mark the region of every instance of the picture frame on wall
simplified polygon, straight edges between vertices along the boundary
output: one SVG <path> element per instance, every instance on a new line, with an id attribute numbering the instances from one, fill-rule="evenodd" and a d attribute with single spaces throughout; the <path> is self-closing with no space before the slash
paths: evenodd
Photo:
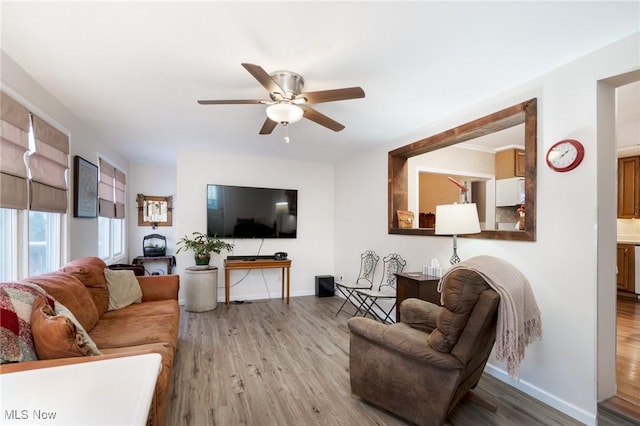
<path id="1" fill-rule="evenodd" d="M 74 188 L 73 192 L 74 204 L 74 217 L 81 218 L 96 218 L 98 213 L 98 167 L 92 163 L 77 155 L 74 158 Z"/>

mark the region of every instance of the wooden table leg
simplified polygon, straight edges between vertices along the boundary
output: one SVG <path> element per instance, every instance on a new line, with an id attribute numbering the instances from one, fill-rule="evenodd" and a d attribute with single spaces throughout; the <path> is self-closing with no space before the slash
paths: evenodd
<path id="1" fill-rule="evenodd" d="M 230 305 L 230 273 L 229 269 L 225 269 L 225 300 L 226 308 L 229 309 Z"/>
<path id="2" fill-rule="evenodd" d="M 287 296 L 286 303 L 289 304 L 290 292 L 290 268 L 288 267 L 286 268 L 286 272 L 287 278 L 286 276 L 287 286 Z"/>
<path id="3" fill-rule="evenodd" d="M 284 300 L 285 294 L 285 269 L 283 266 L 281 273 L 281 300 Z"/>

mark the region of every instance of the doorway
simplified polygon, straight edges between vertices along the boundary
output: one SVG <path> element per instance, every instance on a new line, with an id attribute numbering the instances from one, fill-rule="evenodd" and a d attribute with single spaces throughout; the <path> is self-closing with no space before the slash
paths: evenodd
<path id="1" fill-rule="evenodd" d="M 640 69 L 599 81 L 597 87 L 597 150 L 598 172 L 597 183 L 598 187 L 597 196 L 598 213 L 597 224 L 598 253 L 597 274 L 597 378 L 596 394 L 599 407 L 611 406 L 611 402 L 623 402 L 640 416 L 640 407 L 629 403 L 617 397 L 616 357 L 617 333 L 617 296 L 616 273 L 617 215 L 617 179 L 616 102 L 617 89 L 640 80 Z"/>
<path id="2" fill-rule="evenodd" d="M 640 301 L 635 294 L 618 291 L 616 306 L 616 396 L 628 402 L 640 407 L 640 386 L 638 382 L 640 374 L 640 329 Z M 616 88 L 616 152 L 618 158 L 636 156 L 640 155 L 640 80 Z M 629 240 L 640 244 L 640 219 L 617 219 L 617 235 L 624 240 Z M 632 254 L 632 261 L 635 262 L 635 255 Z M 640 270 L 636 269 L 635 274 L 640 274 Z"/>

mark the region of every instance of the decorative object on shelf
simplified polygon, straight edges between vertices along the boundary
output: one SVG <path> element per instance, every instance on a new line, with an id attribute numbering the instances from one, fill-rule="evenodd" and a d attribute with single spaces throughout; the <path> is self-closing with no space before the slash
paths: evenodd
<path id="1" fill-rule="evenodd" d="M 572 139 L 565 139 L 556 143 L 547 151 L 546 158 L 547 165 L 553 170 L 557 172 L 566 172 L 575 169 L 582 161 L 584 157 L 584 147 L 579 141 Z"/>
<path id="2" fill-rule="evenodd" d="M 194 258 L 197 265 L 208 265 L 210 260 L 211 252 L 218 254 L 223 250 L 231 251 L 235 245 L 220 240 L 217 236 L 211 236 L 198 232 L 193 232 L 190 238 L 186 235 L 177 241 L 178 248 L 176 252 L 177 253 L 190 250 L 194 252 Z"/>
<path id="3" fill-rule="evenodd" d="M 525 224 L 525 206 L 523 203 L 517 210 L 518 216 L 518 220 L 516 228 L 518 230 L 524 230 Z"/>
<path id="4" fill-rule="evenodd" d="M 472 234 L 481 232 L 479 222 L 476 204 L 473 203 L 442 205 L 436 206 L 436 221 L 435 234 L 440 235 L 453 235 L 453 253 L 449 263 L 454 264 L 461 261 L 457 254 L 457 235 L 462 234 Z"/>
<path id="5" fill-rule="evenodd" d="M 74 158 L 74 189 L 73 193 L 74 201 L 74 217 L 81 218 L 96 218 L 98 211 L 98 167 L 90 162 L 77 155 Z"/>
<path id="6" fill-rule="evenodd" d="M 414 219 L 414 214 L 412 211 L 402 210 L 398 210 L 397 212 L 398 226 L 400 228 L 411 228 L 413 227 Z"/>
<path id="7" fill-rule="evenodd" d="M 138 226 L 151 226 L 153 230 L 158 226 L 172 226 L 172 196 L 149 196 L 139 193 L 136 198 L 138 205 Z"/>
<path id="8" fill-rule="evenodd" d="M 460 189 L 461 193 L 461 197 L 464 197 L 463 203 L 467 203 L 469 202 L 468 197 L 468 188 L 465 182 L 465 184 L 459 182 L 451 177 L 448 176 L 447 179 L 454 184 Z"/>
<path id="9" fill-rule="evenodd" d="M 162 235 L 158 234 L 148 234 L 143 239 L 143 254 L 145 257 L 164 256 L 166 255 L 166 237 Z"/>

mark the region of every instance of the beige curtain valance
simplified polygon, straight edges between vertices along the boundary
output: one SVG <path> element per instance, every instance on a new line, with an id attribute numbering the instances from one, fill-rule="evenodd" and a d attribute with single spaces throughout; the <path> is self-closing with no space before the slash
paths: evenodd
<path id="1" fill-rule="evenodd" d="M 28 205 L 27 172 L 27 166 L 25 162 L 25 154 L 28 150 L 29 110 L 4 93 L 0 91 L 0 208 L 27 209 Z"/>
<path id="2" fill-rule="evenodd" d="M 31 173 L 31 201 L 30 210 L 66 213 L 67 209 L 68 169 L 69 140 L 68 136 L 53 127 L 36 115 L 32 114 L 32 121 L 35 143 L 35 151 L 29 155 L 29 169 Z"/>
<path id="3" fill-rule="evenodd" d="M 99 216 L 110 218 L 125 218 L 125 201 L 126 175 L 110 163 L 103 159 L 99 159 L 100 178 L 98 191 L 99 195 Z"/>

